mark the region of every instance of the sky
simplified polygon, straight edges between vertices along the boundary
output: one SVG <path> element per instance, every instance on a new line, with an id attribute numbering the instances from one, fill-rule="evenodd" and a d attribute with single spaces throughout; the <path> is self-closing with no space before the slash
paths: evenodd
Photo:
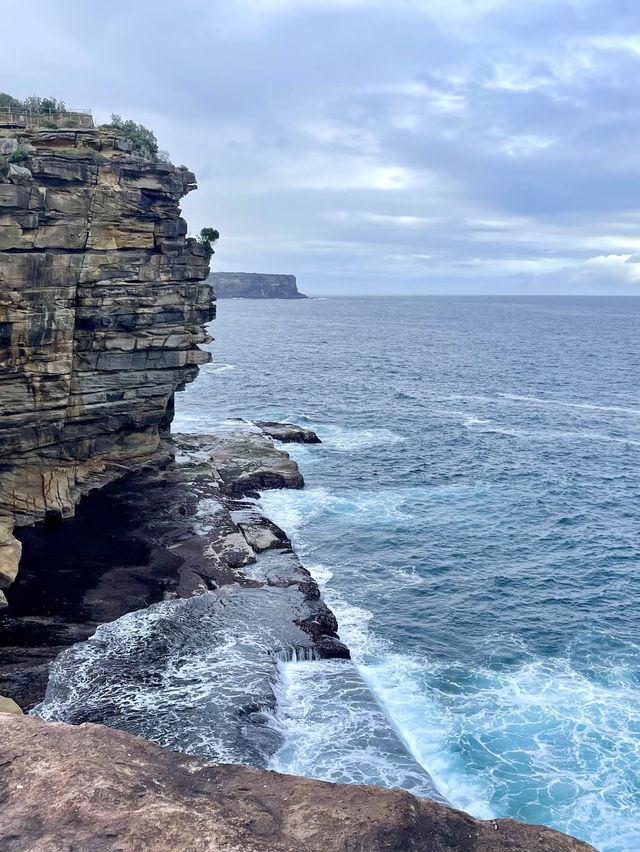
<path id="1" fill-rule="evenodd" d="M 27 25 L 14 1 L 0 0 L 5 36 L 14 18 L 16 37 L 2 39 L 0 88 L 18 97 L 36 94 L 59 97 L 72 107 L 91 108 L 98 122 L 116 113 L 150 126 L 174 162 L 195 170 L 200 190 L 184 199 L 183 212 L 193 233 L 208 224 L 222 233 L 213 264 L 218 270 L 295 273 L 300 288 L 309 294 L 556 293 L 640 295 L 640 8 L 638 0 L 205 0 L 115 0 L 99 4 L 78 0 L 29 0 Z"/>

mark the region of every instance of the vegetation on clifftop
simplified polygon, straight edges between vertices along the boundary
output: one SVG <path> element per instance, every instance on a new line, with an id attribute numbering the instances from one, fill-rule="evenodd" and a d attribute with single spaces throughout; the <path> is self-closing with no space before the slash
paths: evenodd
<path id="1" fill-rule="evenodd" d="M 38 122 L 44 126 L 54 128 L 70 128 L 78 126 L 78 119 L 71 114 L 66 118 L 61 118 L 60 114 L 69 112 L 65 102 L 54 97 L 44 97 L 33 95 L 21 100 L 6 92 L 0 92 L 0 110 L 21 111 L 56 116 L 57 120 L 49 122 L 45 121 Z M 100 127 L 117 129 L 132 143 L 133 153 L 150 160 L 157 162 L 170 162 L 170 155 L 160 148 L 155 133 L 147 127 L 130 119 L 123 119 L 119 114 L 111 114 L 111 120 Z"/>
<path id="2" fill-rule="evenodd" d="M 153 161 L 170 162 L 170 156 L 167 152 L 159 148 L 158 141 L 153 131 L 145 126 L 130 119 L 123 119 L 119 114 L 112 114 L 110 122 L 100 126 L 106 128 L 113 128 L 122 132 L 133 144 L 133 151 L 138 154 Z"/>
<path id="3" fill-rule="evenodd" d="M 215 252 L 212 245 L 219 239 L 219 234 L 218 230 L 210 227 L 206 227 L 201 230 L 199 235 L 197 238 L 198 242 L 203 246 L 208 263 L 212 256 Z"/>
<path id="4" fill-rule="evenodd" d="M 21 100 L 5 92 L 0 92 L 0 108 L 31 110 L 35 112 L 46 112 L 55 113 L 66 112 L 67 108 L 64 102 L 53 97 L 42 97 L 33 95 Z"/>

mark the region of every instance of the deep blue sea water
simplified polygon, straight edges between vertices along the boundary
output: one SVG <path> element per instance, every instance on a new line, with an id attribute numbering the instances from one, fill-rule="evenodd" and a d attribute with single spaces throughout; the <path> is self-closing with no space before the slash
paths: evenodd
<path id="1" fill-rule="evenodd" d="M 357 671 L 410 754 L 430 773 L 443 797 L 479 817 L 506 816 L 550 825 L 586 839 L 605 852 L 638 852 L 640 838 L 640 299 L 456 297 L 406 298 L 291 301 L 228 300 L 219 302 L 212 362 L 177 400 L 176 429 L 202 430 L 228 417 L 287 419 L 315 427 L 324 444 L 290 449 L 307 478 L 304 492 L 268 492 L 261 501 L 268 514 L 288 531 L 340 620 L 340 634 L 351 647 Z M 359 736 L 370 723 L 371 709 L 363 709 L 349 663 L 317 662 L 282 663 L 276 724 L 287 735 L 273 768 L 324 778 L 400 784 L 393 757 L 371 736 Z"/>

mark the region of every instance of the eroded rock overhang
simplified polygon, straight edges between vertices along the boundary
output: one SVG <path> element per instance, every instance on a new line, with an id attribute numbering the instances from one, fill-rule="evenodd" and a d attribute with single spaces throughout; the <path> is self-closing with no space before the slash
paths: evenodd
<path id="1" fill-rule="evenodd" d="M 187 225 L 180 215 L 179 199 L 196 187 L 194 174 L 185 168 L 143 159 L 131 153 L 131 143 L 112 129 L 13 129 L 0 127 L 0 153 L 7 155 L 19 148 L 24 158 L 0 184 L 0 607 L 4 602 L 3 590 L 14 580 L 21 552 L 12 534 L 13 524 L 30 524 L 48 517 L 69 517 L 81 496 L 130 470 L 165 459 L 168 453 L 161 436 L 170 421 L 174 392 L 195 378 L 199 366 L 211 357 L 197 346 L 209 340 L 204 326 L 214 315 L 207 257 L 200 243 L 186 237 Z"/>

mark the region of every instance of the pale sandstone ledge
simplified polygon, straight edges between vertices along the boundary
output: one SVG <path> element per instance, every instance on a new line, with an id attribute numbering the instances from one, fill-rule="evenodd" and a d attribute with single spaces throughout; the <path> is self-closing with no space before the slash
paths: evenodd
<path id="1" fill-rule="evenodd" d="M 0 760 L 0 848 L 9 852 L 79 850 L 133 852 L 298 852 L 413 852 L 594 852 L 589 845 L 544 827 L 523 824 L 512 820 L 479 821 L 464 813 L 432 801 L 417 799 L 404 791 L 352 785 L 338 785 L 231 765 L 213 765 L 172 752 L 122 732 L 96 725 L 71 726 L 44 722 L 34 718 L 0 714 L 0 737 L 4 746 Z"/>
<path id="2" fill-rule="evenodd" d="M 207 260 L 199 243 L 186 238 L 187 225 L 180 216 L 179 199 L 196 187 L 194 175 L 185 168 L 145 160 L 131 154 L 131 144 L 116 131 L 96 129 L 19 131 L 1 128 L 0 146 L 5 156 L 20 146 L 30 154 L 0 185 L 0 607 L 17 570 L 19 547 L 10 534 L 14 521 L 21 526 L 48 517 L 69 517 L 82 495 L 136 467 L 168 460 L 160 435 L 170 420 L 173 392 L 196 377 L 198 365 L 210 359 L 197 345 L 209 340 L 203 325 L 214 316 Z"/>

